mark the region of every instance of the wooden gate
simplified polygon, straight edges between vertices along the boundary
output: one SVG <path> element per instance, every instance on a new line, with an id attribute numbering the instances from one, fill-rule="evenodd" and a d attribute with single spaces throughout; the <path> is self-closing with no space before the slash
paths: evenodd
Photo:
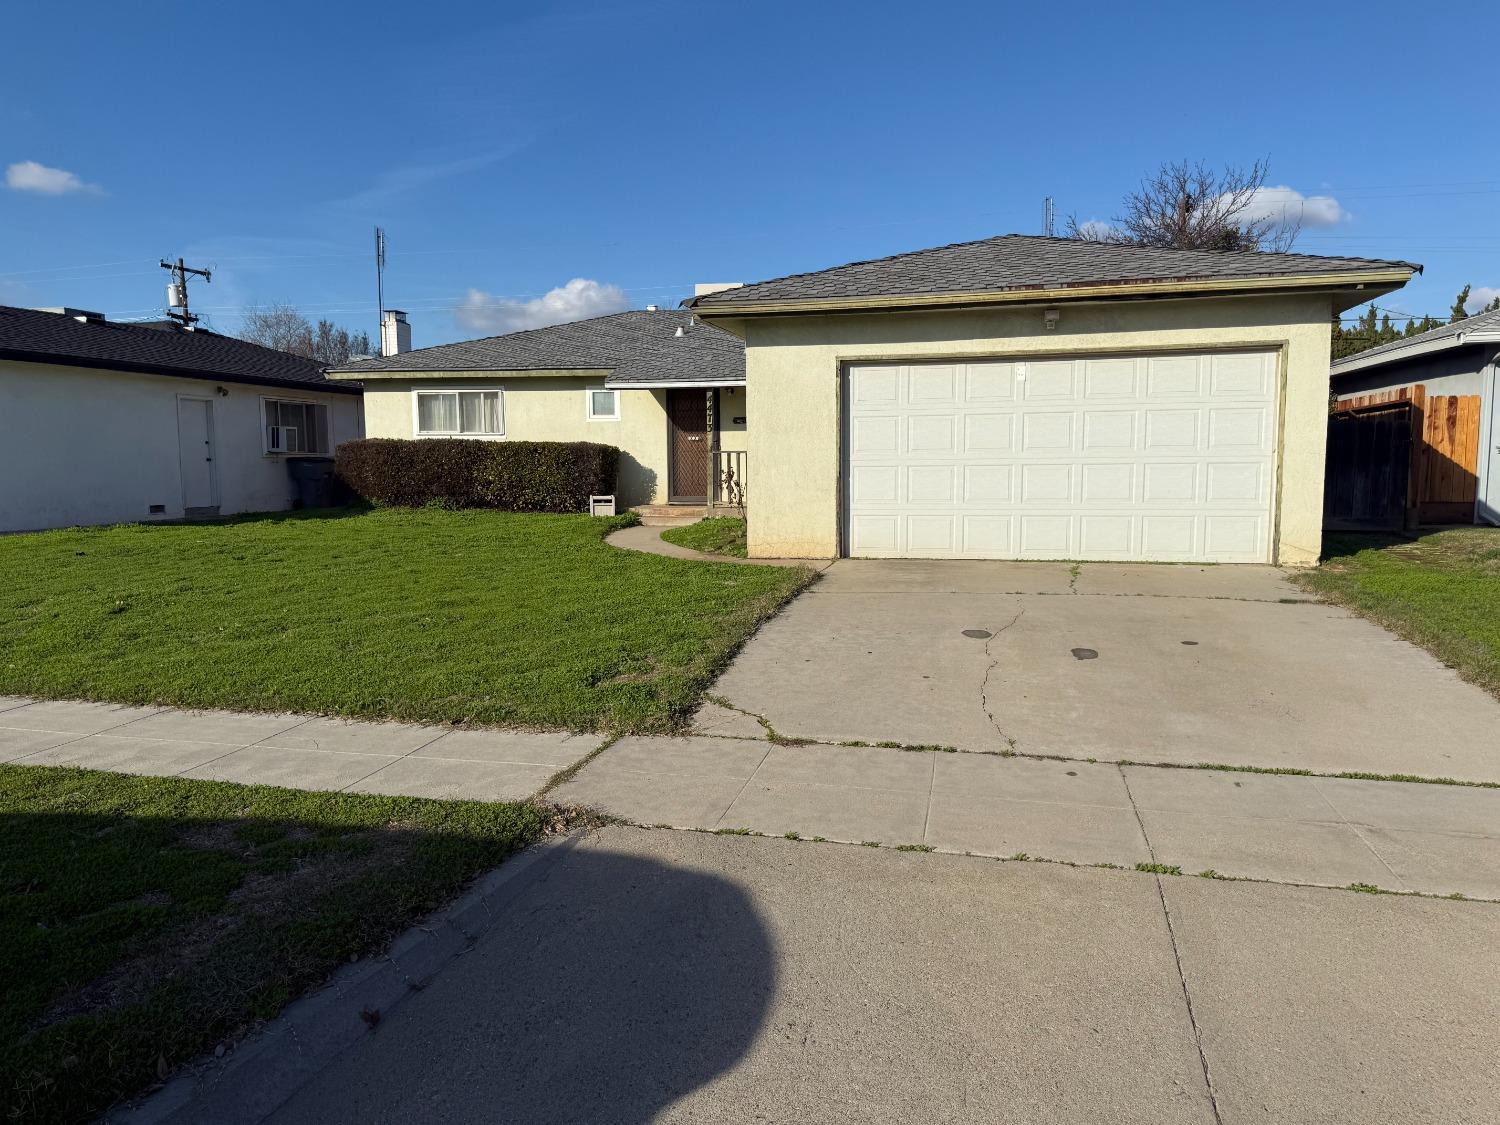
<path id="1" fill-rule="evenodd" d="M 1340 410 L 1329 418 L 1325 482 L 1324 525 L 1331 529 L 1403 529 L 1407 524 L 1413 409 L 1411 402 L 1396 402 Z"/>
<path id="2" fill-rule="evenodd" d="M 1335 475 L 1335 463 L 1332 459 L 1334 422 L 1343 415 L 1367 412 L 1374 408 L 1402 408 L 1408 412 L 1410 434 L 1409 463 L 1405 486 L 1406 502 L 1405 526 L 1439 523 L 1472 523 L 1478 491 L 1481 400 L 1479 395 L 1427 395 L 1425 384 L 1412 386 L 1339 400 L 1330 419 L 1328 479 L 1325 489 L 1325 517 L 1330 509 L 1330 494 L 1346 487 Z"/>

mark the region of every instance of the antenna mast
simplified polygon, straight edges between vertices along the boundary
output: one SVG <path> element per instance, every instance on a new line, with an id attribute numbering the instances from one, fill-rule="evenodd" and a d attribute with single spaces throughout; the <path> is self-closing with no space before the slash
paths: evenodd
<path id="1" fill-rule="evenodd" d="M 172 278 L 167 287 L 167 310 L 166 315 L 186 328 L 190 328 L 200 319 L 191 313 L 189 307 L 188 280 L 189 275 L 201 277 L 207 282 L 211 282 L 211 270 L 186 267 L 183 257 L 178 257 L 174 263 L 163 259 L 159 263 L 161 267 L 170 271 Z"/>
<path id="2" fill-rule="evenodd" d="M 1048 237 L 1054 237 L 1054 198 L 1049 196 L 1044 198 L 1044 234 Z"/>
<path id="3" fill-rule="evenodd" d="M 380 339 L 379 332 L 383 331 L 384 302 L 383 297 L 383 271 L 385 263 L 385 232 L 377 225 L 374 229 L 375 239 L 375 254 L 377 277 L 377 339 Z"/>

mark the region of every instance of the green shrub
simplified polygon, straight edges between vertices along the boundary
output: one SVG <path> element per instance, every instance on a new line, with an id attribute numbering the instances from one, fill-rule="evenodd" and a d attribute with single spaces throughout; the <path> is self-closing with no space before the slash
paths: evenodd
<path id="1" fill-rule="evenodd" d="M 590 495 L 614 493 L 620 451 L 613 446 L 584 442 L 479 441 L 464 439 L 434 439 L 412 440 L 374 438 L 344 442 L 336 451 L 336 475 L 355 495 L 370 502 L 404 507 L 485 508 L 523 512 L 586 512 Z"/>

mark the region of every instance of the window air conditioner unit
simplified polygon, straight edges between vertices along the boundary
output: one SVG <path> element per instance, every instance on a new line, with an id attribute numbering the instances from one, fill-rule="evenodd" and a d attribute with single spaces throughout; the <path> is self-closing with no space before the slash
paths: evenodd
<path id="1" fill-rule="evenodd" d="M 268 431 L 268 451 L 275 453 L 285 453 L 292 452 L 297 443 L 298 432 L 296 427 L 278 426 L 269 426 Z"/>

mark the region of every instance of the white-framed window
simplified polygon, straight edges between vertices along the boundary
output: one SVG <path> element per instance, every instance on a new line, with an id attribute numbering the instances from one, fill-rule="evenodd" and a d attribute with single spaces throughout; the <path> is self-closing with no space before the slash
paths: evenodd
<path id="1" fill-rule="evenodd" d="M 268 454 L 327 454 L 330 450 L 328 427 L 328 406 L 313 401 L 262 397 L 264 451 Z"/>
<path id="2" fill-rule="evenodd" d="M 503 392 L 497 388 L 479 389 L 422 389 L 413 391 L 414 432 L 420 436 L 497 437 L 504 435 L 504 405 Z"/>
<path id="3" fill-rule="evenodd" d="M 620 417 L 619 391 L 613 389 L 599 388 L 590 388 L 585 391 L 587 417 L 589 421 L 618 421 Z"/>

